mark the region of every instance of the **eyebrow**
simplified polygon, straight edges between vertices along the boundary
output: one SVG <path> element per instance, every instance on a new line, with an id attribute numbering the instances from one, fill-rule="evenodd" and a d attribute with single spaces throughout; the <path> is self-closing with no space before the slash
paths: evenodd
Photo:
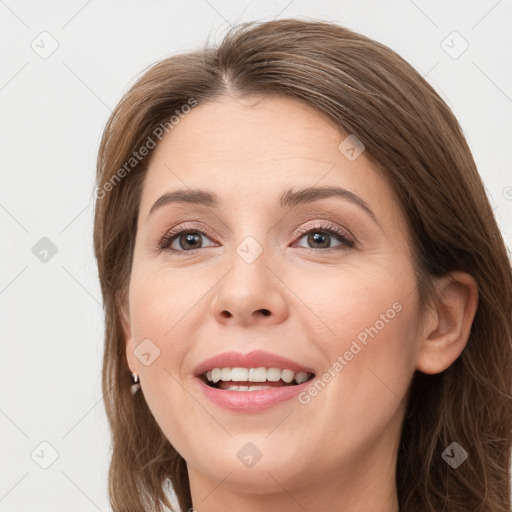
<path id="1" fill-rule="evenodd" d="M 373 212 L 364 200 L 349 190 L 335 186 L 329 186 L 325 187 L 310 187 L 294 191 L 290 189 L 281 194 L 279 201 L 280 208 L 293 207 L 303 204 L 326 198 L 335 197 L 340 197 L 357 205 L 361 208 L 378 224 L 379 224 Z M 181 202 L 201 205 L 214 208 L 218 208 L 221 203 L 220 199 L 215 193 L 204 190 L 194 189 L 178 190 L 166 193 L 163 195 L 154 203 L 149 212 L 146 220 L 158 209 L 168 204 Z"/>

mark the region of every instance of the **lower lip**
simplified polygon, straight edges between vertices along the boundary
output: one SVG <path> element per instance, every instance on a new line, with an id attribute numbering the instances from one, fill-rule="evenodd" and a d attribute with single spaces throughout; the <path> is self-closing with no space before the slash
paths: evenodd
<path id="1" fill-rule="evenodd" d="M 196 378 L 202 391 L 208 399 L 218 406 L 232 411 L 241 412 L 256 412 L 274 407 L 295 397 L 311 383 L 312 379 L 300 384 L 291 386 L 273 387 L 261 390 L 251 391 L 232 391 L 215 388 L 208 385 L 199 377 Z"/>

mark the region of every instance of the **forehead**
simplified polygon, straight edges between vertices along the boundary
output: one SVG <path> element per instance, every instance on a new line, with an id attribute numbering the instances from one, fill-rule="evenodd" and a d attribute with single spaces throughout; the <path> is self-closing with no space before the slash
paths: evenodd
<path id="1" fill-rule="evenodd" d="M 199 105 L 181 119 L 165 139 L 156 152 L 172 151 L 181 148 L 187 149 L 187 158 L 227 162 L 262 162 L 269 158 L 315 158 L 322 154 L 329 160 L 327 149 L 343 137 L 341 131 L 324 116 L 310 107 L 290 98 L 253 96 L 248 98 L 222 98 Z"/>
<path id="2" fill-rule="evenodd" d="M 368 203 L 390 210 L 392 215 L 398 215 L 396 202 L 388 184 L 363 153 L 356 159 L 349 159 L 338 146 L 348 137 L 332 121 L 310 107 L 296 100 L 287 98 L 255 96 L 241 99 L 223 98 L 198 105 L 180 120 L 158 145 L 152 158 L 145 181 L 141 201 L 141 215 L 146 215 L 154 202 L 164 193 L 179 189 L 210 189 L 232 205 L 244 206 L 277 202 L 283 191 L 293 187 L 330 186 L 341 186 L 355 193 Z"/>

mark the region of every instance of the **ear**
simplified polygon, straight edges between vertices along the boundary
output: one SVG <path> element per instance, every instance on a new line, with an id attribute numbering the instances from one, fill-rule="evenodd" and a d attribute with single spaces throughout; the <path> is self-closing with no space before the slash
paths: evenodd
<path id="1" fill-rule="evenodd" d="M 134 351 L 135 347 L 132 333 L 130 316 L 129 309 L 129 305 L 127 300 L 123 300 L 117 304 L 120 316 L 125 344 L 125 348 L 128 367 L 133 372 L 139 374 L 138 365 L 138 359 L 134 355 Z"/>
<path id="2" fill-rule="evenodd" d="M 456 271 L 437 279 L 435 286 L 437 290 L 435 304 L 427 314 L 424 325 L 424 329 L 418 352 L 417 369 L 426 374 L 437 374 L 449 367 L 459 356 L 467 345 L 478 302 L 478 285 L 472 276 L 464 272 Z"/>

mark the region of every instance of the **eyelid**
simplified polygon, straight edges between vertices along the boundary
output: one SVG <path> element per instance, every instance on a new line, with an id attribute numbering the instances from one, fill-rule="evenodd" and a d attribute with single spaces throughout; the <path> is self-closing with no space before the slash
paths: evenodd
<path id="1" fill-rule="evenodd" d="M 326 233 L 330 236 L 339 240 L 344 249 L 351 249 L 355 247 L 357 241 L 349 231 L 336 224 L 327 223 L 323 221 L 318 221 L 312 226 L 299 229 L 294 236 L 296 242 L 302 238 L 307 234 L 311 233 L 320 232 Z M 311 251 L 327 252 L 330 250 L 340 250 L 335 247 L 324 249 L 320 249 L 301 247 L 306 250 Z"/>
<path id="2" fill-rule="evenodd" d="M 350 229 L 343 224 L 339 224 L 344 218 L 346 221 L 346 214 L 338 213 L 321 208 L 316 207 L 303 213 L 301 211 L 296 221 L 297 226 L 307 223 L 311 220 L 314 224 L 313 228 L 320 225 L 324 228 L 333 228 L 341 231 L 347 235 L 345 236 L 355 243 L 358 243 L 358 238 L 354 235 Z M 314 217 L 318 217 L 315 220 Z"/>
<path id="3" fill-rule="evenodd" d="M 159 240 L 157 244 L 157 250 L 162 251 L 169 250 L 170 240 L 184 231 L 196 232 L 206 236 L 214 242 L 218 243 L 213 235 L 208 228 L 203 227 L 199 227 L 197 222 L 189 221 L 177 225 L 167 230 L 163 236 Z M 175 251 L 178 252 L 184 252 L 193 253 L 199 249 L 194 249 L 187 251 Z"/>
<path id="4" fill-rule="evenodd" d="M 356 239 L 350 231 L 338 225 L 329 222 L 321 221 L 315 221 L 315 224 L 311 226 L 299 228 L 294 235 L 295 237 L 304 235 L 311 232 L 316 230 L 321 231 L 333 232 L 351 242 L 355 243 Z"/>
<path id="5" fill-rule="evenodd" d="M 160 239 L 157 245 L 157 252 L 163 251 L 180 252 L 192 254 L 200 250 L 208 248 L 207 246 L 199 249 L 181 250 L 171 249 L 170 246 L 175 237 L 187 231 L 198 233 L 205 236 L 215 243 L 218 243 L 207 227 L 198 227 L 198 221 L 187 221 L 168 229 Z M 314 224 L 306 227 L 297 228 L 294 232 L 293 237 L 294 243 L 307 234 L 316 231 L 329 233 L 332 237 L 338 237 L 343 245 L 347 248 L 351 248 L 356 245 L 357 240 L 350 231 L 336 224 L 326 221 L 314 221 Z M 325 252 L 325 249 L 302 248 L 308 250 Z"/>

